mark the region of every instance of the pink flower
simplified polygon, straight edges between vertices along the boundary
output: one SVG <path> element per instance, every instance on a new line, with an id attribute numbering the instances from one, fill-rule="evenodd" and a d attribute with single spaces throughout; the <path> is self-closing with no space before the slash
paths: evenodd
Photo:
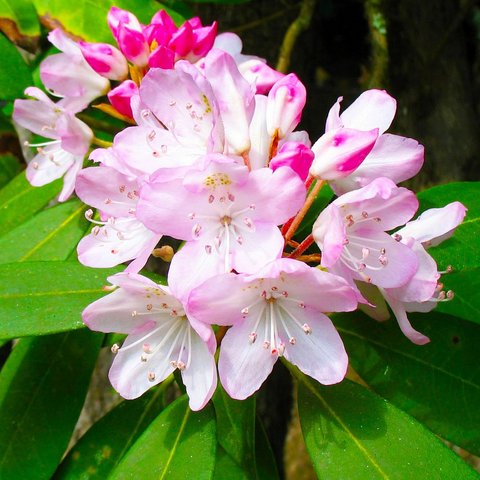
<path id="1" fill-rule="evenodd" d="M 57 95 L 77 100 L 79 107 L 77 111 L 79 111 L 86 107 L 90 101 L 104 94 L 108 91 L 110 85 L 108 80 L 96 72 L 88 63 L 83 56 L 81 48 L 60 29 L 55 29 L 48 34 L 48 40 L 63 53 L 52 55 L 43 60 L 40 66 L 40 76 L 42 81 L 46 88 L 52 91 Z"/>
<path id="2" fill-rule="evenodd" d="M 386 288 L 380 290 L 393 312 L 403 333 L 414 343 L 421 345 L 430 342 L 428 338 L 413 328 L 408 320 L 407 313 L 416 311 L 425 312 L 430 311 L 436 306 L 437 302 L 452 298 L 453 293 L 442 291 L 443 286 L 439 282 L 440 275 L 434 260 L 424 249 L 429 246 L 437 245 L 451 236 L 456 228 L 464 219 L 467 210 L 460 202 L 454 202 L 442 208 L 431 209 L 424 212 L 415 220 L 408 223 L 394 235 L 399 241 L 410 247 L 417 256 L 419 266 L 413 277 L 404 285 L 396 288 Z"/>
<path id="3" fill-rule="evenodd" d="M 330 183 L 337 195 L 365 186 L 376 177 L 386 177 L 398 183 L 413 177 L 423 165 L 424 149 L 418 142 L 412 139 L 384 133 L 390 126 L 396 112 L 396 101 L 384 91 L 378 90 L 370 90 L 361 94 L 355 102 L 340 115 L 340 103 L 343 97 L 340 97 L 330 111 L 326 122 L 326 132 L 343 127 L 367 132 L 378 128 L 379 137 L 373 148 L 359 167 L 347 177 L 336 179 Z"/>
<path id="4" fill-rule="evenodd" d="M 109 278 L 110 282 L 119 288 L 88 306 L 83 313 L 83 320 L 88 327 L 95 331 L 125 333 L 129 335 L 120 349 L 116 344 L 111 349 L 116 355 L 109 373 L 110 380 L 115 389 L 125 398 L 130 399 L 137 398 L 151 387 L 163 381 L 176 369 L 180 371 L 190 399 L 189 403 L 192 410 L 200 410 L 208 402 L 216 388 L 217 378 L 214 356 L 216 341 L 211 328 L 201 324 L 186 314 L 184 307 L 168 287 L 157 284 L 141 275 L 120 273 Z"/>
<path id="5" fill-rule="evenodd" d="M 277 226 L 283 223 L 296 213 L 306 197 L 304 184 L 290 168 L 282 167 L 273 172 L 266 168 L 248 172 L 247 168 L 224 156 L 216 154 L 205 157 L 205 166 L 200 169 L 190 169 L 183 178 L 173 179 L 161 169 L 142 187 L 137 212 L 138 218 L 153 231 L 185 240 L 187 244 L 175 255 L 170 268 L 183 272 L 185 292 L 208 277 L 234 269 L 239 272 L 254 272 L 261 265 L 280 256 L 283 249 L 283 238 Z"/>
<path id="6" fill-rule="evenodd" d="M 277 71 L 267 65 L 266 60 L 256 56 L 242 54 L 242 40 L 235 34 L 228 31 L 217 36 L 213 46 L 218 49 L 225 51 L 233 57 L 241 74 L 250 84 L 255 86 L 256 93 L 261 94 L 267 94 L 273 85 L 282 78 L 284 77 L 284 74 Z"/>
<path id="7" fill-rule="evenodd" d="M 98 268 L 108 268 L 133 259 L 126 271 L 137 273 L 145 264 L 161 237 L 144 226 L 136 217 L 139 185 L 136 179 L 122 174 L 113 168 L 105 166 L 86 168 L 77 176 L 76 191 L 81 200 L 87 204 L 99 209 L 105 221 L 97 221 L 92 218 L 93 213 L 90 209 L 86 213 L 87 219 L 96 225 L 89 234 L 81 240 L 77 248 L 79 261 L 85 265 Z"/>
<path id="8" fill-rule="evenodd" d="M 307 179 L 310 167 L 314 158 L 314 154 L 313 151 L 302 143 L 290 141 L 282 144 L 277 153 L 270 161 L 270 168 L 275 171 L 278 168 L 282 166 L 288 166 L 298 174 L 303 181 Z"/>
<path id="9" fill-rule="evenodd" d="M 231 273 L 211 278 L 191 292 L 188 302 L 188 310 L 200 321 L 220 325 L 233 325 L 227 332 L 222 341 L 219 360 L 219 373 L 222 385 L 232 398 L 244 399 L 258 390 L 271 371 L 278 358 L 282 356 L 301 370 L 323 384 L 333 384 L 342 381 L 347 368 L 348 359 L 341 340 L 331 321 L 323 312 L 354 310 L 357 304 L 354 291 L 343 279 L 290 259 L 277 259 L 251 275 L 236 275 Z"/>
<path id="10" fill-rule="evenodd" d="M 128 74 L 128 67 L 126 59 L 118 49 L 108 44 L 102 43 L 91 43 L 82 41 L 78 44 L 82 52 L 84 57 L 90 66 L 99 74 L 111 80 L 122 80 L 126 78 Z"/>
<path id="11" fill-rule="evenodd" d="M 38 88 L 30 87 L 25 90 L 25 94 L 33 98 L 28 100 L 17 99 L 14 104 L 13 119 L 20 125 L 38 135 L 51 139 L 52 140 L 33 144 L 26 141 L 26 146 L 37 148 L 38 153 L 28 164 L 26 174 L 30 183 L 35 186 L 42 186 L 64 176 L 64 185 L 58 201 L 65 201 L 73 193 L 76 176 L 82 167 L 84 157 L 89 148 L 93 133 L 87 125 L 75 117 L 78 106 L 74 100 L 72 108 L 70 100 L 64 99 L 57 103 L 52 102 L 49 97 Z"/>
<path id="12" fill-rule="evenodd" d="M 353 284 L 353 280 L 361 280 L 386 288 L 400 287 L 411 279 L 418 267 L 417 257 L 411 249 L 394 239 L 385 232 L 401 225 L 410 219 L 418 208 L 418 202 L 413 192 L 396 186 L 392 181 L 386 178 L 377 178 L 365 187 L 345 194 L 335 200 L 321 213 L 313 226 L 313 236 L 322 251 L 321 264 L 332 272 L 345 278 Z"/>
<path id="13" fill-rule="evenodd" d="M 138 94 L 138 88 L 136 84 L 131 80 L 126 80 L 110 91 L 107 96 L 112 106 L 121 114 L 129 118 L 133 118 L 133 115 L 131 105 L 131 100 L 132 96 Z"/>

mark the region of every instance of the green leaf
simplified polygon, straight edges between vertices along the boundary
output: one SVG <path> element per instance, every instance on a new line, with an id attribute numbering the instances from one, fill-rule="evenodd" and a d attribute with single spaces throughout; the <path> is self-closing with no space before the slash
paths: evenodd
<path id="1" fill-rule="evenodd" d="M 20 339 L 0 374 L 0 470 L 2 474 L 2 480 L 31 479 L 41 480 L 50 478 L 63 455 L 81 411 L 102 339 L 101 335 L 86 330 L 82 331 L 36 338 Z"/>
<path id="2" fill-rule="evenodd" d="M 218 443 L 216 452 L 215 469 L 214 473 L 213 480 L 248 480 L 251 478 L 240 468 L 236 462 L 223 448 L 219 443 Z"/>
<path id="3" fill-rule="evenodd" d="M 480 324 L 480 256 L 478 252 L 478 239 L 480 235 L 480 182 L 464 182 L 449 184 L 431 188 L 419 194 L 422 210 L 429 208 L 437 208 L 457 200 L 463 203 L 468 209 L 467 215 L 463 223 L 457 228 L 453 237 L 447 240 L 440 245 L 429 249 L 429 253 L 434 257 L 440 270 L 445 270 L 449 265 L 453 266 L 453 272 L 442 276 L 441 280 L 447 290 L 453 290 L 455 294 L 454 301 L 440 302 L 437 309 L 442 312 L 448 313 Z"/>
<path id="4" fill-rule="evenodd" d="M 30 0 L 0 0 L 0 29 L 11 41 L 28 49 L 34 49 L 37 45 L 40 34 L 40 28 L 36 12 Z"/>
<path id="5" fill-rule="evenodd" d="M 54 198 L 59 193 L 61 184 L 61 179 L 41 187 L 34 187 L 29 184 L 25 177 L 25 172 L 22 172 L 9 183 L 4 188 L 0 190 L 0 236 L 8 232 L 20 224 L 32 217 Z"/>
<path id="6" fill-rule="evenodd" d="M 15 156 L 9 154 L 0 155 L 0 188 L 1 188 L 11 181 L 22 169 L 18 160 Z"/>
<path id="7" fill-rule="evenodd" d="M 408 314 L 417 328 L 431 339 L 431 343 L 423 346 L 416 346 L 400 333 L 396 320 L 379 323 L 358 312 L 351 314 L 335 315 L 335 324 L 345 343 L 352 366 L 366 383 L 383 397 L 422 422 L 437 434 L 476 455 L 480 455 L 480 430 L 475 426 L 480 425 L 480 368 L 477 350 L 480 339 L 480 328 L 476 325 L 454 317 L 433 312 L 429 314 Z"/>
<path id="8" fill-rule="evenodd" d="M 124 401 L 92 426 L 69 452 L 54 476 L 55 480 L 87 478 L 91 480 L 97 479 L 102 480 L 107 478 L 133 444 L 164 407 L 164 395 L 165 387 L 171 382 L 165 382 L 158 387 L 151 390 L 137 399 L 129 401 Z"/>
<path id="9" fill-rule="evenodd" d="M 135 14 L 142 23 L 149 23 L 152 16 L 163 7 L 153 0 L 143 0 L 141 3 L 136 0 L 76 0 L 74 9 L 69 3 L 62 0 L 33 0 L 40 16 L 43 22 L 51 27 L 60 26 L 68 32 L 88 41 L 113 43 L 113 38 L 107 23 L 107 14 L 111 6 L 116 6 L 123 9 L 131 11 Z"/>
<path id="10" fill-rule="evenodd" d="M 23 96 L 24 89 L 34 83 L 29 68 L 16 48 L 7 38 L 0 34 L 0 50 L 2 53 L 2 65 L 0 69 L 0 99 L 14 99 Z"/>
<path id="11" fill-rule="evenodd" d="M 0 338 L 14 338 L 33 335 L 40 335 L 75 329 L 83 327 L 81 312 L 87 305 L 106 293 L 101 289 L 107 282 L 106 277 L 123 270 L 119 267 L 112 269 L 94 269 L 86 267 L 71 261 L 30 262 L 7 264 L 0 265 L 0 284 L 2 288 L 0 295 Z"/>
<path id="12" fill-rule="evenodd" d="M 53 207 L 41 212 L 31 219 L 6 234 L 0 238 L 0 263 L 20 262 L 38 260 L 66 260 L 75 249 L 78 242 L 86 232 L 90 223 L 84 218 L 85 204 L 75 199 Z"/>
<path id="13" fill-rule="evenodd" d="M 215 417 L 212 407 L 208 405 L 199 412 L 193 412 L 189 409 L 187 397 L 182 396 L 170 405 L 155 419 L 127 453 L 124 458 L 109 478 L 115 480 L 138 478 L 155 478 L 161 480 L 183 480 L 193 478 L 197 480 L 210 480 L 213 476 L 215 461 L 216 438 Z"/>
<path id="14" fill-rule="evenodd" d="M 257 478 L 263 480 L 279 480 L 279 473 L 273 452 L 268 437 L 262 424 L 258 416 L 257 415 L 256 422 L 255 445 Z"/>
<path id="15" fill-rule="evenodd" d="M 474 471 L 430 432 L 406 414 L 375 394 L 356 384 L 345 380 L 341 384 L 327 387 L 323 386 L 306 377 L 299 387 L 299 412 L 304 438 L 318 478 L 335 480 L 342 479 L 368 480 L 385 479 L 459 480 L 478 479 L 478 474 Z"/>
<path id="16" fill-rule="evenodd" d="M 213 399 L 217 421 L 217 435 L 218 441 L 225 451 L 236 463 L 236 464 L 248 474 L 248 478 L 257 479 L 255 463 L 255 398 L 254 396 L 242 401 L 235 400 L 230 397 L 219 384 Z"/>

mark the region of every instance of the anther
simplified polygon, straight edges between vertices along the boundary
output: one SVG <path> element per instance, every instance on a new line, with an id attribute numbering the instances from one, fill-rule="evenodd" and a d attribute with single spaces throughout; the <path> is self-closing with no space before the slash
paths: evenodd
<path id="1" fill-rule="evenodd" d="M 394 234 L 393 236 L 394 240 L 397 240 L 395 241 L 400 242 L 402 240 L 402 236 L 399 234 Z"/>
<path id="2" fill-rule="evenodd" d="M 368 218 L 368 212 L 364 211 L 363 210 L 361 214 L 363 218 Z"/>
<path id="3" fill-rule="evenodd" d="M 387 256 L 383 255 L 380 255 L 378 258 L 379 261 L 382 266 L 386 266 L 388 263 L 388 261 Z"/>
<path id="4" fill-rule="evenodd" d="M 133 311 L 132 311 L 131 315 L 132 317 L 136 317 L 137 315 L 137 311 L 135 310 Z"/>
<path id="5" fill-rule="evenodd" d="M 256 332 L 252 332 L 251 334 L 250 332 L 248 339 L 249 337 L 249 343 L 251 344 L 255 343 L 255 342 L 257 338 L 257 334 Z"/>
<path id="6" fill-rule="evenodd" d="M 146 307 L 148 311 L 151 311 L 153 309 L 153 305 L 151 304 L 147 304 Z"/>
<path id="7" fill-rule="evenodd" d="M 140 358 L 141 362 L 147 362 L 148 359 L 146 355 L 142 354 Z"/>
<path id="8" fill-rule="evenodd" d="M 32 168 L 36 170 L 39 168 L 39 164 L 36 162 L 32 162 Z"/>
<path id="9" fill-rule="evenodd" d="M 195 224 L 192 231 L 194 236 L 197 237 L 199 237 L 201 229 L 201 226 L 199 224 Z"/>
<path id="10" fill-rule="evenodd" d="M 213 203 L 213 202 L 215 199 L 214 195 L 210 195 L 208 199 L 208 201 L 210 204 Z"/>
<path id="11" fill-rule="evenodd" d="M 347 226 L 352 226 L 354 223 L 353 215 L 350 214 L 345 217 L 347 224 Z"/>
<path id="12" fill-rule="evenodd" d="M 291 345 L 295 345 L 296 343 L 296 339 L 295 337 L 291 337 L 289 340 L 289 342 Z"/>
<path id="13" fill-rule="evenodd" d="M 283 355 L 285 351 L 285 346 L 282 342 L 278 347 L 278 354 L 279 356 L 283 356 Z"/>
<path id="14" fill-rule="evenodd" d="M 270 345 L 270 342 L 268 341 L 264 341 L 262 345 L 263 348 L 265 349 L 269 349 Z"/>
<path id="15" fill-rule="evenodd" d="M 193 104 L 189 102 L 188 102 L 185 107 L 187 108 L 185 109 L 191 109 L 193 106 Z"/>
<path id="16" fill-rule="evenodd" d="M 161 152 L 165 154 L 167 153 L 167 145 L 161 145 Z"/>
<path id="17" fill-rule="evenodd" d="M 253 224 L 250 218 L 246 217 L 245 216 L 244 220 L 243 220 L 245 224 L 248 228 L 252 228 L 253 226 Z"/>
<path id="18" fill-rule="evenodd" d="M 243 243 L 243 238 L 242 236 L 238 236 L 237 235 L 236 240 L 239 245 L 242 245 Z"/>
<path id="19" fill-rule="evenodd" d="M 446 297 L 449 301 L 450 300 L 454 298 L 454 291 L 450 290 L 448 292 L 447 290 Z"/>
<path id="20" fill-rule="evenodd" d="M 119 253 L 119 250 L 115 249 L 112 249 L 111 252 L 111 254 L 115 255 Z"/>
<path id="21" fill-rule="evenodd" d="M 169 106 L 174 106 L 176 105 L 176 101 L 175 100 L 171 100 L 169 103 Z"/>
<path id="22" fill-rule="evenodd" d="M 115 354 L 118 352 L 120 348 L 118 344 L 113 344 L 111 348 L 111 352 Z"/>
<path id="23" fill-rule="evenodd" d="M 211 254 L 212 252 L 212 246 L 210 245 L 205 245 L 205 251 L 207 254 Z"/>
<path id="24" fill-rule="evenodd" d="M 155 381 L 156 377 L 155 373 L 153 372 L 149 372 L 148 375 L 148 380 L 151 382 Z"/>
<path id="25" fill-rule="evenodd" d="M 235 198 L 235 196 L 233 194 L 229 193 L 228 194 L 228 199 L 232 202 L 234 202 Z"/>
<path id="26" fill-rule="evenodd" d="M 305 309 L 306 307 L 304 303 L 302 302 L 301 301 L 298 305 L 300 308 Z"/>
<path id="27" fill-rule="evenodd" d="M 311 327 L 307 324 L 305 323 L 302 327 L 303 330 L 307 335 L 312 333 L 312 331 Z"/>
<path id="28" fill-rule="evenodd" d="M 144 352 L 145 353 L 150 354 L 151 352 L 151 348 L 150 344 L 146 343 L 144 343 L 142 347 L 142 348 Z"/>
<path id="29" fill-rule="evenodd" d="M 91 219 L 93 216 L 93 211 L 92 209 L 88 209 L 85 213 L 85 216 L 87 219 Z"/>
<path id="30" fill-rule="evenodd" d="M 180 361 L 178 362 L 177 363 L 177 368 L 181 371 L 185 370 L 186 366 L 184 362 Z"/>
<path id="31" fill-rule="evenodd" d="M 250 312 L 249 311 L 248 307 L 246 307 L 241 310 L 242 315 L 246 315 Z"/>
<path id="32" fill-rule="evenodd" d="M 364 263 L 359 263 L 357 267 L 357 270 L 360 271 L 360 272 L 365 270 L 366 268 L 366 264 Z"/>

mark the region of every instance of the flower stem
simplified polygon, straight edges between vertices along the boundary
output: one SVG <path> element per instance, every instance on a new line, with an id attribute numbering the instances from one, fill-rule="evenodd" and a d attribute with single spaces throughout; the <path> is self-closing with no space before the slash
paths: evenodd
<path id="1" fill-rule="evenodd" d="M 107 148 L 112 146 L 114 144 L 111 142 L 100 139 L 96 137 L 93 137 L 91 144 L 104 148 Z"/>
<path id="2" fill-rule="evenodd" d="M 306 250 L 314 243 L 313 234 L 309 234 L 288 256 L 288 258 L 296 258 L 299 256 Z"/>
<path id="3" fill-rule="evenodd" d="M 318 180 L 315 184 L 308 195 L 306 200 L 303 206 L 294 219 L 288 229 L 284 235 L 284 237 L 287 242 L 292 238 L 296 231 L 309 209 L 313 203 L 317 195 L 323 186 L 325 182 L 322 180 Z"/>

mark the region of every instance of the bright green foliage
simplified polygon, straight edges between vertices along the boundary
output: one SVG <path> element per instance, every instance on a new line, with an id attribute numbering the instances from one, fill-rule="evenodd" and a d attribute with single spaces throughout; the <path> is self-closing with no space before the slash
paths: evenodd
<path id="1" fill-rule="evenodd" d="M 9 100 L 22 97 L 25 88 L 33 84 L 32 76 L 29 68 L 16 48 L 7 38 L 0 34 L 0 50 L 2 54 L 2 65 L 0 69 L 0 100 Z"/>
<path id="2" fill-rule="evenodd" d="M 40 35 L 40 28 L 35 9 L 31 0 L 0 0 L 0 29 L 8 36 L 10 40 L 25 47 L 32 47 L 36 45 Z"/>
<path id="3" fill-rule="evenodd" d="M 480 411 L 475 406 L 480 404 L 480 367 L 476 350 L 480 340 L 480 331 L 478 326 L 454 317 L 433 312 L 429 314 L 409 314 L 415 327 L 431 339 L 431 343 L 423 346 L 415 345 L 402 335 L 395 320 L 379 323 L 358 312 L 354 314 L 335 315 L 335 323 L 345 343 L 353 368 L 376 392 L 400 408 L 424 423 L 434 432 L 473 453 L 480 454 Z"/>
<path id="4" fill-rule="evenodd" d="M 192 477 L 198 480 L 208 480 L 213 478 L 215 462 L 216 435 L 215 428 L 215 415 L 212 407 L 208 404 L 201 412 L 192 412 L 189 408 L 186 396 L 182 396 L 165 409 L 151 424 L 131 448 L 110 477 L 113 480 L 131 479 L 132 475 L 137 478 L 155 478 L 161 480 L 184 480 Z"/>
<path id="5" fill-rule="evenodd" d="M 50 478 L 65 451 L 81 410 L 103 336 L 83 329 L 83 331 L 20 340 L 0 373 L 0 470 L 2 480 L 34 479 L 39 480 Z"/>
<path id="6" fill-rule="evenodd" d="M 361 386 L 345 380 L 340 384 L 327 387 L 322 386 L 308 378 L 299 385 L 299 410 L 303 434 L 315 469 L 319 478 L 328 480 L 349 479 L 363 480 L 390 479 L 459 480 L 478 479 L 478 475 L 436 437 L 415 420 L 380 397 Z"/>
<path id="7" fill-rule="evenodd" d="M 84 204 L 78 200 L 74 199 L 65 203 L 50 208 L 41 212 L 30 220 L 15 228 L 0 238 L 0 263 L 18 262 L 40 260 L 66 260 L 72 252 L 76 252 L 76 247 L 81 238 L 85 235 L 89 225 L 84 216 L 86 208 Z"/>
<path id="8" fill-rule="evenodd" d="M 124 401 L 107 414 L 88 431 L 72 449 L 63 461 L 55 475 L 55 479 L 70 479 L 75 480 L 81 478 L 104 480 L 118 464 L 125 454 L 138 438 L 164 407 L 164 389 L 170 383 L 166 382 L 160 386 L 151 390 L 141 397 L 131 401 Z"/>
<path id="9" fill-rule="evenodd" d="M 10 183 L 0 190 L 0 213 L 2 220 L 0 223 L 0 236 L 10 231 L 17 226 L 32 217 L 54 198 L 60 191 L 61 179 L 41 187 L 34 187 L 29 184 L 25 177 L 25 173 L 23 171 L 13 179 Z"/>
<path id="10" fill-rule="evenodd" d="M 8 154 L 4 155 L 0 155 L 0 189 L 4 186 L 15 176 L 21 171 L 21 167 L 19 162 L 17 158 L 11 155 Z"/>
<path id="11" fill-rule="evenodd" d="M 70 261 L 64 262 L 25 262 L 0 265 L 0 283 L 3 287 L 0 293 L 0 338 L 14 338 L 24 336 L 45 334 L 75 329 L 83 327 L 81 312 L 90 303 L 99 298 L 106 293 L 101 289 L 106 283 L 106 277 L 121 270 L 121 268 L 100 270 L 92 269 Z"/>

